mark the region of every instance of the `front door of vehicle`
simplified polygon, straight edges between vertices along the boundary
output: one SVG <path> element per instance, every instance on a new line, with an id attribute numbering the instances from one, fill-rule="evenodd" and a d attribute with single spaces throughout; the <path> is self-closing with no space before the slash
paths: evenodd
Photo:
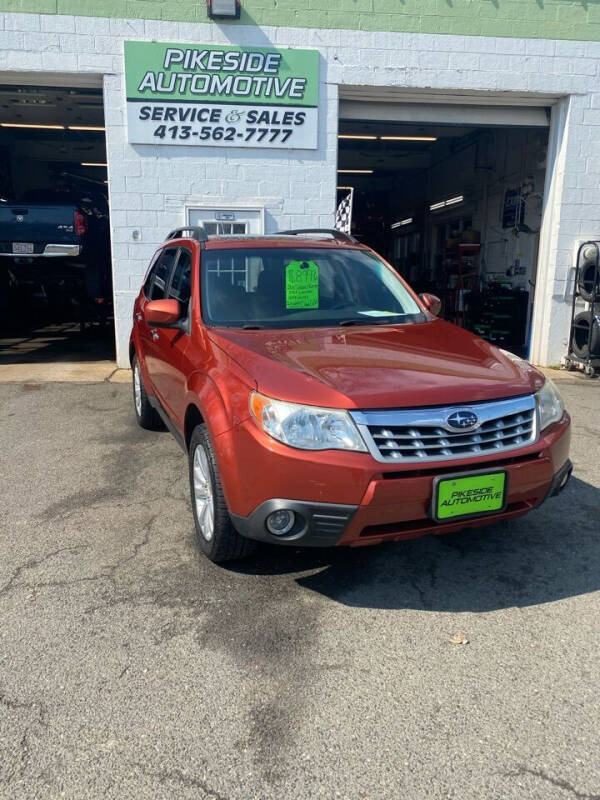
<path id="1" fill-rule="evenodd" d="M 157 345 L 159 338 L 158 329 L 146 322 L 144 310 L 148 301 L 165 299 L 171 273 L 176 261 L 178 253 L 178 247 L 170 247 L 159 252 L 154 263 L 151 268 L 148 278 L 144 287 L 144 299 L 136 313 L 136 320 L 139 334 L 144 366 L 152 384 L 151 388 L 153 394 L 159 394 L 157 382 L 160 382 L 160 360 Z"/>
<path id="2" fill-rule="evenodd" d="M 155 328 L 150 330 L 152 356 L 149 367 L 151 379 L 159 400 L 172 421 L 180 429 L 183 424 L 186 376 L 183 368 L 185 351 L 189 345 L 190 335 L 186 330 L 165 328 Z M 192 253 L 187 247 L 180 247 L 172 264 L 164 290 L 163 298 L 176 300 L 180 303 L 182 321 L 189 318 L 192 259 Z"/>

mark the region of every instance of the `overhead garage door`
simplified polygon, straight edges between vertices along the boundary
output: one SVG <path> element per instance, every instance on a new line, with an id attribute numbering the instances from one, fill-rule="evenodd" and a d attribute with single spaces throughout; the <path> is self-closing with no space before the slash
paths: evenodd
<path id="1" fill-rule="evenodd" d="M 550 127 L 550 106 L 559 98 L 549 95 L 523 96 L 510 93 L 494 94 L 452 93 L 444 94 L 422 91 L 413 91 L 391 87 L 375 87 L 345 86 L 340 88 L 340 118 L 358 120 L 386 120 L 392 122 L 453 124 L 458 125 L 475 125 L 513 127 Z"/>

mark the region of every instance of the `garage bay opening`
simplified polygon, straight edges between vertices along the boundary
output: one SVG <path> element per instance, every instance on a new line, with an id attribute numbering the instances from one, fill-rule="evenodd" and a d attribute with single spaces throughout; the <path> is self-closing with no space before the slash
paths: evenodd
<path id="1" fill-rule="evenodd" d="M 417 292 L 431 292 L 442 299 L 441 316 L 518 355 L 528 355 L 546 172 L 549 112 L 545 107 L 526 108 L 438 105 L 424 103 L 362 102 L 342 99 L 340 111 L 338 171 L 338 203 L 352 195 L 352 234 L 384 255 Z"/>
<path id="2" fill-rule="evenodd" d="M 93 361 L 114 358 L 114 343 L 108 195 L 103 99 L 101 87 L 12 85 L 8 83 L 0 85 L 0 364 L 64 361 Z"/>

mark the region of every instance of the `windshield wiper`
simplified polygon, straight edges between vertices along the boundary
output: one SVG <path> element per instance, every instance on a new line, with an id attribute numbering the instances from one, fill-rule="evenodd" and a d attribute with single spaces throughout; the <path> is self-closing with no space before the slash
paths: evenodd
<path id="1" fill-rule="evenodd" d="M 350 319 L 346 320 L 343 320 L 337 323 L 340 326 L 368 325 L 375 325 L 382 324 L 381 322 L 375 321 L 372 319 L 367 320 L 365 319 Z"/>

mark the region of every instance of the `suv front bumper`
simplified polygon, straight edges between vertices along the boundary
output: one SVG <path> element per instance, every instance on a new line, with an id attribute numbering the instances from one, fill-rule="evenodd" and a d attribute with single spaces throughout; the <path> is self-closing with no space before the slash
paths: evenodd
<path id="1" fill-rule="evenodd" d="M 221 476 L 231 476 L 231 469 L 238 469 L 239 483 L 225 481 L 225 489 L 233 522 L 237 530 L 246 537 L 273 543 L 300 546 L 367 545 L 414 538 L 429 534 L 439 535 L 465 528 L 482 526 L 523 515 L 563 489 L 573 469 L 568 457 L 571 421 L 566 413 L 562 420 L 546 430 L 535 443 L 497 458 L 461 459 L 441 463 L 411 464 L 402 469 L 376 463 L 367 455 L 337 451 L 309 453 L 281 445 L 262 434 L 250 420 L 216 439 L 220 459 L 229 460 L 229 464 L 221 464 Z M 502 468 L 508 472 L 508 502 L 505 510 L 496 514 L 440 523 L 434 521 L 429 514 L 434 479 L 442 475 Z M 295 512 L 296 522 L 288 534 L 276 537 L 267 530 L 265 522 L 269 513 L 284 508 Z M 246 514 L 243 505 L 251 505 Z"/>

